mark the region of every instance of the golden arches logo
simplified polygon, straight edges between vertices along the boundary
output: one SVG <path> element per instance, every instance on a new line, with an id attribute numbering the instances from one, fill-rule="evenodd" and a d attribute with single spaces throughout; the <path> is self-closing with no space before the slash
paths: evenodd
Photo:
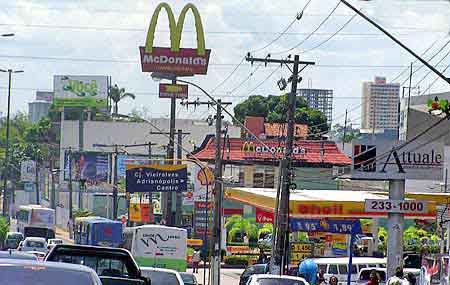
<path id="1" fill-rule="evenodd" d="M 204 56 L 206 52 L 205 48 L 205 44 L 204 33 L 202 22 L 200 15 L 197 9 L 194 5 L 190 3 L 185 6 L 184 7 L 181 12 L 178 21 L 175 20 L 175 17 L 171 8 L 168 4 L 163 2 L 158 5 L 155 10 L 151 19 L 147 34 L 145 48 L 145 53 L 152 53 L 156 26 L 161 10 L 165 9 L 168 17 L 170 34 L 171 50 L 173 52 L 180 52 L 181 35 L 183 30 L 184 24 L 185 19 L 187 12 L 191 11 L 194 17 L 197 36 L 197 55 Z"/>
<path id="2" fill-rule="evenodd" d="M 242 151 L 245 152 L 255 152 L 255 146 L 253 142 L 246 142 L 243 144 Z"/>

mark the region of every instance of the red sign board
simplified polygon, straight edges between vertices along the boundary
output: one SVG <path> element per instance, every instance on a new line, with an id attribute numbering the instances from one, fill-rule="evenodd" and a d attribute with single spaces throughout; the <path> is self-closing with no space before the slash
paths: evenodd
<path id="1" fill-rule="evenodd" d="M 141 204 L 141 222 L 144 223 L 149 223 L 153 221 L 153 216 L 151 212 L 153 211 L 152 207 L 147 203 L 143 204 Z"/>
<path id="2" fill-rule="evenodd" d="M 151 53 L 145 53 L 145 47 L 140 47 L 141 67 L 143 72 L 158 72 L 174 74 L 180 76 L 191 76 L 195 74 L 206 74 L 209 62 L 211 49 L 205 49 L 205 55 L 199 55 L 197 49 L 187 48 L 182 48 L 177 52 L 173 52 L 171 48 L 157 47 L 153 47 Z"/>
<path id="3" fill-rule="evenodd" d="M 188 97 L 188 85 L 174 84 L 168 84 L 160 83 L 159 86 L 159 98 L 170 98 L 183 99 L 187 99 Z"/>
<path id="4" fill-rule="evenodd" d="M 264 211 L 258 208 L 256 208 L 256 223 L 264 224 L 269 223 L 274 223 L 274 213 Z"/>

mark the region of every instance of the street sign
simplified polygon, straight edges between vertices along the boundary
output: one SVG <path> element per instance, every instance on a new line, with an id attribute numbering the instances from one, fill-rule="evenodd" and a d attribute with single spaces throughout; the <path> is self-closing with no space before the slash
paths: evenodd
<path id="1" fill-rule="evenodd" d="M 188 97 L 188 85 L 176 84 L 168 84 L 160 83 L 159 86 L 159 98 L 170 98 L 183 99 L 187 99 Z"/>
<path id="2" fill-rule="evenodd" d="M 126 165 L 126 191 L 130 193 L 141 192 L 183 192 L 187 191 L 187 165 Z"/>
<path id="3" fill-rule="evenodd" d="M 291 231 L 310 232 L 324 232 L 340 234 L 359 234 L 362 232 L 361 227 L 359 220 L 346 220 L 324 219 L 303 219 L 289 218 L 290 223 Z"/>
<path id="4" fill-rule="evenodd" d="M 416 214 L 422 214 L 428 212 L 428 204 L 426 201 L 408 200 L 402 200 L 380 199 L 366 199 L 365 202 L 365 211 L 371 213 L 393 213 Z"/>
<path id="5" fill-rule="evenodd" d="M 25 161 L 22 161 L 21 164 L 21 181 L 24 182 L 34 182 L 36 178 L 36 166 L 35 161 L 29 160 Z"/>
<path id="6" fill-rule="evenodd" d="M 26 182 L 28 183 L 24 183 L 24 188 L 25 192 L 35 192 L 35 185 L 34 183 Z"/>

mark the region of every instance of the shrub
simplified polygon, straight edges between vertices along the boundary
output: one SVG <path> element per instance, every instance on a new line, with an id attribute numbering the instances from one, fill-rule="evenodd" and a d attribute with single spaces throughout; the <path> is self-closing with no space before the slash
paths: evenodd
<path id="1" fill-rule="evenodd" d="M 252 256 L 235 256 L 231 255 L 233 256 L 225 256 L 223 260 L 224 263 L 228 265 L 242 265 L 247 266 L 251 257 Z"/>

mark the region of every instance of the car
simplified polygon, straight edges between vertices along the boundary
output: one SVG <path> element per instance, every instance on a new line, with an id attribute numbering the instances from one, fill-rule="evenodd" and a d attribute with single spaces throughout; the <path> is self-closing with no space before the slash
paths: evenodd
<path id="1" fill-rule="evenodd" d="M 16 249 L 19 245 L 19 244 L 24 238 L 23 234 L 19 232 L 8 232 L 6 235 L 3 248 L 4 250 L 11 249 Z"/>
<path id="2" fill-rule="evenodd" d="M 159 268 L 149 267 L 140 267 L 143 276 L 147 277 L 151 279 L 151 285 L 184 285 L 184 283 L 180 273 L 174 270 L 170 269 Z"/>
<path id="3" fill-rule="evenodd" d="M 27 237 L 26 239 L 21 242 L 20 243 L 18 248 L 16 248 L 20 251 L 35 251 L 46 252 L 48 251 L 47 244 L 45 238 L 37 237 Z"/>
<path id="4" fill-rule="evenodd" d="M 128 250 L 119 248 L 104 247 L 81 245 L 58 244 L 51 249 L 45 258 L 45 261 L 60 262 L 66 263 L 81 264 L 85 265 L 91 268 L 97 273 L 101 280 L 103 285 L 117 284 L 118 285 L 129 285 L 133 284 L 142 285 L 148 285 L 152 284 L 149 279 L 142 275 L 141 271 L 136 262 Z"/>
<path id="5" fill-rule="evenodd" d="M 58 244 L 63 244 L 63 240 L 61 239 L 56 238 L 54 239 L 48 239 L 47 244 L 49 245 L 47 246 L 48 250 L 49 250 L 54 246 Z"/>
<path id="6" fill-rule="evenodd" d="M 194 274 L 185 272 L 180 272 L 180 275 L 184 283 L 184 285 L 200 285 L 197 280 L 196 276 Z"/>
<path id="7" fill-rule="evenodd" d="M 4 259 L 0 259 L 0 279 L 2 284 L 15 285 L 29 284 L 44 285 L 58 285 L 62 284 L 69 285 L 103 285 L 95 272 L 91 269 L 85 266 L 81 265 L 66 264 L 51 262 L 41 262 L 30 260 Z"/>
<path id="8" fill-rule="evenodd" d="M 251 276 L 255 274 L 263 274 L 268 273 L 268 265 L 266 264 L 256 264 L 248 267 L 247 267 L 241 275 L 239 284 L 242 285 L 246 285 L 249 278 Z"/>
<path id="9" fill-rule="evenodd" d="M 361 270 L 358 275 L 358 278 L 356 284 L 359 285 L 367 285 L 370 279 L 370 275 L 372 271 L 375 271 L 379 278 L 379 284 L 381 285 L 385 285 L 386 283 L 386 268 L 378 268 L 372 267 L 374 268 L 367 268 L 361 269 Z M 405 277 L 408 273 L 412 273 L 415 277 L 416 281 L 418 281 L 420 273 L 420 269 L 408 268 L 404 268 L 403 270 Z"/>
<path id="10" fill-rule="evenodd" d="M 309 285 L 309 284 L 304 278 L 285 275 L 281 275 L 259 274 L 255 274 L 250 277 L 248 281 L 247 285 Z"/>
<path id="11" fill-rule="evenodd" d="M 13 259 L 32 260 L 36 261 L 39 259 L 33 254 L 22 252 L 17 251 L 15 250 L 11 250 L 11 249 L 7 251 L 0 251 L 0 260 L 3 259 Z"/>

